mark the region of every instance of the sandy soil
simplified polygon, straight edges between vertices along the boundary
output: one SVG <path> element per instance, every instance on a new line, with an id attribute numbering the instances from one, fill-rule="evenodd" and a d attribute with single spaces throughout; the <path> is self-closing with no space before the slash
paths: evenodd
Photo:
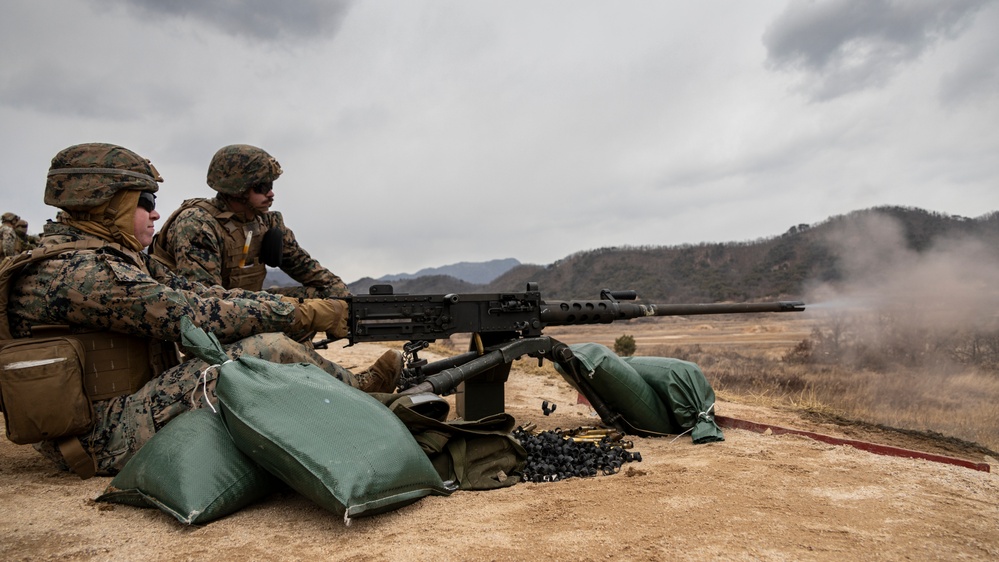
<path id="1" fill-rule="evenodd" d="M 351 525 L 293 493 L 278 494 L 261 503 L 202 527 L 186 527 L 160 511 L 94 503 L 111 478 L 84 480 L 55 470 L 29 447 L 0 440 L 0 560 L 292 560 L 315 559 L 388 560 L 841 560 L 847 559 L 992 560 L 999 558 L 999 475 L 933 462 L 875 455 L 844 446 L 832 446 L 802 437 L 727 429 L 724 442 L 694 446 L 688 437 L 633 440 L 643 459 L 615 475 L 540 484 L 521 483 L 506 489 L 484 492 L 458 492 L 449 497 L 429 497 L 392 513 L 354 520 Z M 542 429 L 579 427 L 597 422 L 588 407 L 576 404 L 576 394 L 561 380 L 514 371 L 507 386 L 507 408 L 522 424 L 532 422 Z M 982 462 L 982 455 L 937 445 L 927 440 L 804 419 L 791 412 L 719 401 L 716 413 L 726 416 L 952 454 Z M 361 345 L 324 352 L 348 367 L 364 367 L 382 351 L 381 347 Z M 543 399 L 560 405 L 548 418 L 540 409 Z"/>

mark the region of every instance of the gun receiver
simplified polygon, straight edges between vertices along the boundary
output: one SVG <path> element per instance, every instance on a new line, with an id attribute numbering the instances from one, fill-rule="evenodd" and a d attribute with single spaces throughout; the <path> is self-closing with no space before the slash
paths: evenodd
<path id="1" fill-rule="evenodd" d="M 492 293 L 395 295 L 390 285 L 372 285 L 369 294 L 343 297 L 350 304 L 348 346 L 360 342 L 408 341 L 404 348 L 407 361 L 400 387 L 402 393 L 432 392 L 446 394 L 457 391 L 457 414 L 468 421 L 504 411 L 504 387 L 513 361 L 525 355 L 555 361 L 572 375 L 573 381 L 595 409 L 605 423 L 626 432 L 631 428 L 623 426 L 620 416 L 609 410 L 590 387 L 578 362 L 567 345 L 542 334 L 545 327 L 584 324 L 603 324 L 641 317 L 662 316 L 803 311 L 805 303 L 798 301 L 726 304 L 636 304 L 637 294 L 633 291 L 601 290 L 600 300 L 545 301 L 536 282 L 529 282 L 524 292 Z M 431 363 L 418 357 L 418 353 L 432 342 L 460 333 L 472 334 L 469 352 Z M 322 340 L 316 347 L 325 347 L 329 340 Z"/>

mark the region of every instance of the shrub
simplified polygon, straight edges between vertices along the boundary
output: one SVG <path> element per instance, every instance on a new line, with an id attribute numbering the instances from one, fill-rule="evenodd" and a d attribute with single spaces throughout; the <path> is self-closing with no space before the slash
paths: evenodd
<path id="1" fill-rule="evenodd" d="M 634 337 L 630 335 L 623 335 L 614 340 L 614 352 L 620 356 L 633 356 L 637 347 Z"/>

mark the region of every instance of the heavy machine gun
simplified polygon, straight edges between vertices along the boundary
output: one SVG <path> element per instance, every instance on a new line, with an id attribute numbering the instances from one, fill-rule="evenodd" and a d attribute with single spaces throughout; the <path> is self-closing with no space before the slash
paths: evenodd
<path id="1" fill-rule="evenodd" d="M 446 394 L 456 391 L 457 414 L 464 419 L 473 420 L 504 411 L 504 386 L 514 360 L 527 356 L 554 361 L 570 374 L 575 385 L 590 402 L 604 423 L 627 432 L 620 424 L 619 416 L 609 410 L 592 390 L 569 346 L 543 334 L 544 327 L 584 324 L 603 324 L 643 317 L 804 311 L 804 303 L 799 301 L 725 304 L 644 304 L 636 302 L 637 294 L 633 291 L 602 290 L 598 300 L 547 301 L 543 299 L 537 283 L 529 282 L 524 292 L 497 293 L 395 294 L 391 285 L 372 285 L 368 294 L 343 297 L 350 304 L 348 346 L 361 342 L 405 341 L 406 364 L 400 386 L 400 393 L 413 394 L 423 392 Z M 432 341 L 446 338 L 459 333 L 471 334 L 469 351 L 431 364 L 418 356 Z M 320 348 L 329 342 L 324 339 L 316 344 Z"/>

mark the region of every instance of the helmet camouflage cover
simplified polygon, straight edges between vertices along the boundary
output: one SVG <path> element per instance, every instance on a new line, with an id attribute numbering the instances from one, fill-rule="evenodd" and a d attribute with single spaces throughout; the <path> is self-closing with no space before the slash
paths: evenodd
<path id="1" fill-rule="evenodd" d="M 281 175 L 282 171 L 278 162 L 268 153 L 262 149 L 250 145 L 238 144 L 223 147 L 216 152 L 211 161 L 207 176 L 207 182 L 210 187 L 222 194 L 235 195 L 241 195 L 253 184 L 275 180 Z"/>
<path id="2" fill-rule="evenodd" d="M 163 181 L 150 161 L 123 147 L 104 143 L 86 143 L 69 147 L 61 151 L 52 159 L 47 179 L 44 203 L 69 211 L 81 211 L 94 208 L 108 201 L 118 192 L 124 190 L 136 190 L 154 192 L 158 191 L 158 183 Z"/>
<path id="3" fill-rule="evenodd" d="M 5 212 L 0 219 L 3 223 L 8 223 L 13 224 L 20 220 L 20 217 L 14 213 L 10 212 Z"/>

